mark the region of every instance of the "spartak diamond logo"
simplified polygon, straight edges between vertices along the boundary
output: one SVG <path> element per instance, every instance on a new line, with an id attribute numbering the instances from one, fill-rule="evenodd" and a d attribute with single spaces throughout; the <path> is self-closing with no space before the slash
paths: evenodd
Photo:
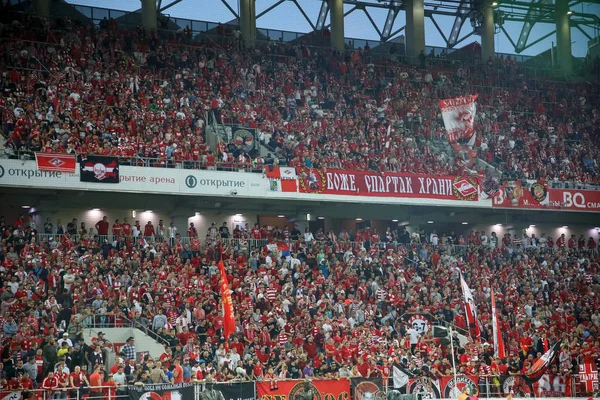
<path id="1" fill-rule="evenodd" d="M 461 200 L 473 200 L 477 193 L 477 186 L 476 182 L 474 182 L 472 178 L 460 177 L 455 177 L 453 185 L 454 189 L 454 193 L 457 198 Z"/>
<path id="2" fill-rule="evenodd" d="M 49 161 L 50 165 L 51 163 L 54 167 L 58 167 L 57 168 L 62 166 L 67 163 L 58 158 L 54 158 Z"/>

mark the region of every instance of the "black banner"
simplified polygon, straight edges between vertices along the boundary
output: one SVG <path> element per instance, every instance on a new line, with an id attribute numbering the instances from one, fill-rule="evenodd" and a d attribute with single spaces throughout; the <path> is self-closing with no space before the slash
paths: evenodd
<path id="1" fill-rule="evenodd" d="M 253 382 L 234 382 L 230 383 L 218 383 L 213 386 L 214 390 L 219 391 L 223 396 L 223 400 L 253 400 L 256 398 L 255 393 L 255 386 Z M 204 385 L 202 385 L 203 392 L 205 389 Z M 200 397 L 202 400 L 202 395 Z"/>
<path id="2" fill-rule="evenodd" d="M 353 399 L 358 400 L 383 399 L 385 398 L 385 389 L 383 386 L 383 382 L 382 378 L 352 378 L 350 379 L 352 394 L 353 392 Z"/>
<path id="3" fill-rule="evenodd" d="M 232 137 L 236 145 L 241 146 L 242 149 L 248 151 L 248 152 L 254 149 L 255 145 L 256 135 L 255 129 L 251 128 L 247 128 L 234 126 L 230 129 L 232 129 Z"/>
<path id="4" fill-rule="evenodd" d="M 194 383 L 179 383 L 177 384 L 155 384 L 139 386 L 128 386 L 129 396 L 130 400 L 181 400 L 194 399 Z"/>
<path id="5" fill-rule="evenodd" d="M 80 181 L 84 182 L 107 183 L 119 183 L 119 166 L 118 157 L 90 156 L 92 155 L 83 157 L 80 161 Z"/>

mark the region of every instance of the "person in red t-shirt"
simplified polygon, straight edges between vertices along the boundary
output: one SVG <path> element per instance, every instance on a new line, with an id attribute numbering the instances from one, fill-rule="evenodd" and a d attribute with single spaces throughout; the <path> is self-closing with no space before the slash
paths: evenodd
<path id="1" fill-rule="evenodd" d="M 132 232 L 132 228 L 128 221 L 128 220 L 127 216 L 124 220 L 123 224 L 121 224 L 121 230 L 123 235 L 127 237 L 131 237 Z"/>
<path id="2" fill-rule="evenodd" d="M 144 235 L 148 241 L 150 239 L 155 235 L 155 229 L 152 223 L 152 221 L 148 221 L 148 222 L 144 227 Z"/>
<path id="3" fill-rule="evenodd" d="M 118 219 L 116 219 L 114 224 L 112 228 L 113 240 L 117 240 L 122 233 L 122 226 Z"/>
<path id="4" fill-rule="evenodd" d="M 98 233 L 101 237 L 102 238 L 108 235 L 109 225 L 108 221 L 106 216 L 104 216 L 102 220 L 97 222 L 95 226 L 96 229 Z"/>

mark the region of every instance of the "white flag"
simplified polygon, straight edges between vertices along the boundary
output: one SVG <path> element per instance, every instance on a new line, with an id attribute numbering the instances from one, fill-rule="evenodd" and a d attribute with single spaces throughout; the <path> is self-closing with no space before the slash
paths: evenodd
<path id="1" fill-rule="evenodd" d="M 452 144 L 463 138 L 470 138 L 473 134 L 473 125 L 476 112 L 476 100 L 479 95 L 469 95 L 469 96 L 440 100 L 439 103 L 447 133 L 448 139 Z"/>

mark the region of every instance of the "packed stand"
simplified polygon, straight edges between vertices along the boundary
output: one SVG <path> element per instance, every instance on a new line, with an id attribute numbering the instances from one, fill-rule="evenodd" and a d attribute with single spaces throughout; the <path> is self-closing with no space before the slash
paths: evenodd
<path id="1" fill-rule="evenodd" d="M 555 179 L 589 183 L 598 183 L 599 103 L 597 85 L 563 83 L 529 79 L 512 58 L 492 60 L 482 67 L 475 64 L 462 67 L 437 66 L 435 58 L 422 55 L 418 67 L 376 59 L 369 48 L 350 51 L 343 57 L 331 50 L 269 42 L 244 52 L 236 40 L 193 42 L 187 34 L 157 35 L 142 30 L 119 30 L 115 21 L 106 21 L 98 27 L 62 20 L 58 26 L 37 25 L 32 17 L 2 28 L 3 51 L 0 102 L 3 132 L 10 148 L 49 152 L 117 155 L 130 164 L 262 171 L 262 166 L 282 160 L 293 166 L 441 174 L 483 173 L 459 152 L 436 151 L 429 142 L 446 138 L 438 104 L 439 99 L 479 93 L 475 148 L 479 157 L 502 171 L 507 178 Z M 240 142 L 221 143 L 213 150 L 205 144 L 205 124 L 214 122 L 257 128 L 258 140 L 271 149 L 271 156 L 263 158 Z"/>
<path id="2" fill-rule="evenodd" d="M 230 227 L 213 223 L 207 232 L 199 232 L 193 224 L 180 230 L 173 224 L 101 220 L 91 228 L 74 219 L 66 224 L 48 219 L 39 227 L 32 218 L 22 217 L 12 223 L 1 218 L 2 244 L 0 248 L 1 276 L 2 391 L 28 387 L 73 390 L 116 390 L 128 384 L 213 380 L 217 381 L 389 376 L 393 364 L 403 365 L 414 375 L 436 378 L 452 374 L 452 356 L 458 372 L 488 376 L 524 374 L 548 348 L 562 338 L 562 350 L 553 371 L 570 377 L 582 362 L 600 363 L 600 273 L 595 239 L 504 234 L 473 232 L 465 236 L 419 230 L 411 234 L 403 227 L 391 227 L 384 232 L 369 228 L 355 232 L 302 232 L 295 226 L 269 230 L 264 225 Z M 424 314 L 435 324 L 450 324 L 468 336 L 458 274 L 461 270 L 473 291 L 482 328 L 481 338 L 462 346 L 455 340 L 455 351 L 428 332 L 422 335 L 407 321 L 411 314 Z M 115 365 L 106 365 L 103 350 L 114 347 L 100 332 L 89 344 L 82 337 L 82 329 L 133 325 L 159 336 L 167 344 L 160 358 L 139 357 L 132 337 L 119 349 Z M 223 259 L 233 297 L 237 332 L 224 342 L 217 262 Z M 508 357 L 502 361 L 493 356 L 490 303 L 490 285 L 494 285 Z"/>

